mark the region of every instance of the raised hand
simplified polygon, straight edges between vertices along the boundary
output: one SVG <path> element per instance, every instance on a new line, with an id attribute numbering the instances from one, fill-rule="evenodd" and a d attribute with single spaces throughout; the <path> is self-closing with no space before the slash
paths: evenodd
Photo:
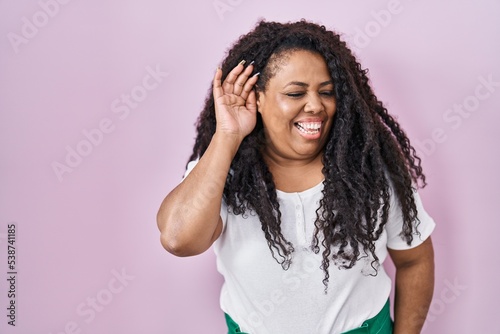
<path id="1" fill-rule="evenodd" d="M 223 134 L 235 135 L 241 140 L 246 136 L 254 129 L 256 122 L 256 96 L 253 88 L 258 78 L 258 73 L 250 77 L 253 70 L 253 65 L 251 64 L 245 68 L 244 62 L 240 62 L 228 75 L 222 84 L 221 82 L 222 74 L 222 70 L 218 68 L 215 75 L 213 83 L 213 91 L 216 115 L 217 126 L 216 131 Z"/>

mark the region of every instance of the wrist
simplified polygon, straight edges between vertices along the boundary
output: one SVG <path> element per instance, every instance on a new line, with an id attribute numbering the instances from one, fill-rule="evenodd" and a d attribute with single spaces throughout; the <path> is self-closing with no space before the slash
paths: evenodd
<path id="1" fill-rule="evenodd" d="M 231 153 L 231 157 L 235 156 L 244 137 L 238 134 L 229 133 L 216 131 L 212 137 L 212 141 L 215 145 L 220 146 L 227 152 Z"/>

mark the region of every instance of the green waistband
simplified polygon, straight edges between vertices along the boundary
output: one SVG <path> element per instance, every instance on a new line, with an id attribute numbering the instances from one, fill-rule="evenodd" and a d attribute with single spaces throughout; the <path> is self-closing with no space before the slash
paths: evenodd
<path id="1" fill-rule="evenodd" d="M 343 334 L 393 334 L 393 324 L 392 320 L 390 316 L 390 303 L 388 298 L 386 303 L 380 312 L 375 316 L 363 322 L 363 324 L 358 328 L 341 333 Z"/>
<path id="2" fill-rule="evenodd" d="M 239 326 L 229 315 L 225 313 L 226 325 L 227 323 L 228 329 L 228 334 L 241 333 L 242 333 Z"/>

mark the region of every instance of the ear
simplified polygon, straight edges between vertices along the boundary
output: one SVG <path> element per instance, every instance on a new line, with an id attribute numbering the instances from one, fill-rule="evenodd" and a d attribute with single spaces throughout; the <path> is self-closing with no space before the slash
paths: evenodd
<path id="1" fill-rule="evenodd" d="M 265 100 L 265 97 L 263 92 L 257 92 L 256 90 L 256 98 L 257 112 L 261 113 L 262 108 Z"/>

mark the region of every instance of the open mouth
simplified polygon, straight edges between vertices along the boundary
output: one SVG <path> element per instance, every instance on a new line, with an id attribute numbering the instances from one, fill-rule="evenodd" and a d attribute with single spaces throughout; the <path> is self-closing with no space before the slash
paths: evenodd
<path id="1" fill-rule="evenodd" d="M 293 124 L 298 128 L 298 130 L 301 132 L 305 134 L 312 135 L 317 134 L 319 133 L 321 128 L 322 122 L 297 122 Z"/>

